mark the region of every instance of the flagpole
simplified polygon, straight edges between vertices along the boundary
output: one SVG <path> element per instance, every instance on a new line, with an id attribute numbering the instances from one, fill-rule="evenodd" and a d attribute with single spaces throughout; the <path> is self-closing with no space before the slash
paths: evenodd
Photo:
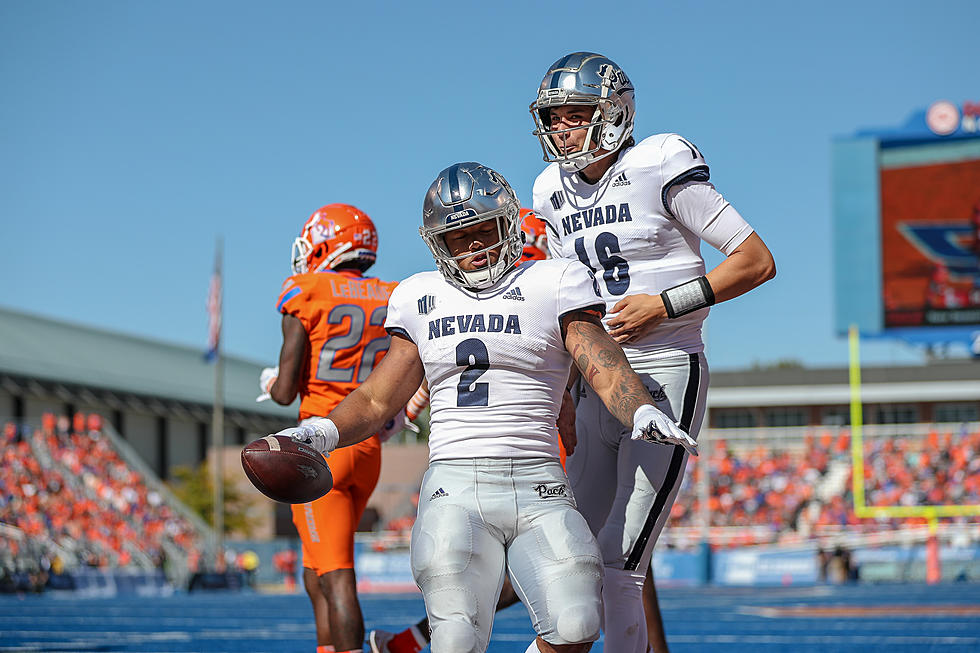
<path id="1" fill-rule="evenodd" d="M 223 540 L 224 523 L 223 460 L 224 436 L 223 393 L 223 360 L 221 342 L 223 307 L 222 257 L 223 251 L 222 238 L 218 237 L 216 247 L 216 264 L 215 273 L 221 285 L 219 292 L 217 336 L 215 345 L 214 386 L 214 394 L 212 424 L 212 445 L 214 453 L 213 476 L 213 508 L 216 549 L 216 570 L 225 571 Z"/>

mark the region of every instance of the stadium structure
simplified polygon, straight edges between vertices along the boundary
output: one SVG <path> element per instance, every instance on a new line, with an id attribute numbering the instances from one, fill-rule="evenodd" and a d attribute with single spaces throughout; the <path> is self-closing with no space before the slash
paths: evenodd
<path id="1" fill-rule="evenodd" d="M 814 562 L 817 548 L 828 551 L 843 545 L 858 549 L 872 537 L 876 547 L 922 545 L 928 537 L 924 526 L 909 527 L 903 520 L 857 520 L 851 511 L 850 388 L 847 368 L 780 367 L 714 372 L 709 397 L 709 427 L 702 436 L 702 455 L 688 467 L 687 479 L 654 562 L 665 585 L 716 580 L 761 582 L 770 577 L 744 571 L 761 566 L 758 560 L 733 566 L 725 552 L 759 556 L 767 545 L 784 556 L 794 549 L 798 557 L 776 567 L 780 582 L 818 580 L 822 566 Z M 62 416 L 61 428 L 82 438 L 92 424 L 77 425 L 77 416 L 98 416 L 96 430 L 122 461 L 183 518 L 196 543 L 192 554 L 182 550 L 180 541 L 169 541 L 166 554 L 184 583 L 197 558 L 209 559 L 210 531 L 198 516 L 181 507 L 165 486 L 178 466 L 196 466 L 208 459 L 213 395 L 212 373 L 200 350 L 0 308 L 0 412 L 10 444 L 15 438 L 31 445 L 31 455 L 65 476 L 71 473 L 65 442 L 40 448 L 32 434 L 58 427 L 45 426 L 45 416 Z M 923 365 L 863 369 L 863 427 L 868 448 L 869 495 L 899 502 L 954 501 L 980 503 L 980 471 L 972 460 L 980 446 L 980 362 L 956 358 Z M 426 444 L 408 432 L 386 444 L 382 476 L 371 502 L 362 558 L 372 571 L 359 574 L 366 589 L 404 589 L 413 585 L 403 556 L 414 513 L 417 489 L 427 461 Z M 253 497 L 263 518 L 255 532 L 236 535 L 256 539 L 295 537 L 287 509 L 260 496 L 245 480 L 237 461 L 243 443 L 293 423 L 296 408 L 254 402 L 261 364 L 231 357 L 226 359 L 225 474 Z M 936 438 L 969 459 L 969 496 L 944 488 L 930 496 L 926 485 L 937 461 L 921 462 Z M 980 536 L 975 519 L 962 518 L 942 523 L 945 540 L 973 553 Z M 894 474 L 900 467 L 907 483 L 897 495 L 881 490 L 873 450 L 894 458 L 881 473 Z M 923 575 L 925 562 L 917 553 L 891 553 L 886 566 L 895 573 Z M 75 497 L 113 502 L 84 480 L 73 489 Z M 153 566 L 151 553 L 121 558 L 109 556 L 108 563 Z M 717 551 L 714 571 L 706 570 L 700 547 L 706 542 Z M 954 570 L 980 576 L 971 558 Z M 18 527 L 8 522 L 2 533 L 13 540 Z M 86 561 L 65 551 L 61 557 L 82 566 Z M 64 543 L 52 542 L 52 551 L 64 549 Z"/>
<path id="2" fill-rule="evenodd" d="M 848 367 L 814 369 L 792 364 L 712 373 L 707 424 L 652 561 L 658 585 L 778 585 L 855 580 L 979 580 L 980 576 L 980 169 L 980 104 L 940 101 L 895 128 L 860 131 L 832 143 L 836 332 L 849 338 L 851 361 Z M 179 468 L 221 460 L 228 479 L 250 495 L 261 518 L 250 532 L 232 534 L 259 552 L 263 541 L 294 537 L 288 507 L 267 500 L 249 485 L 237 461 L 244 443 L 294 423 L 297 408 L 254 401 L 261 364 L 234 357 L 224 357 L 223 435 L 212 438 L 213 370 L 197 349 L 0 308 L 0 412 L 4 460 L 0 474 L 0 589 L 93 586 L 85 569 L 102 570 L 97 585 L 114 572 L 113 592 L 125 585 L 144 593 L 186 583 L 228 558 L 217 551 L 223 542 L 200 516 L 179 502 L 167 487 Z M 413 590 L 406 548 L 427 456 L 425 423 L 419 436 L 406 432 L 385 444 L 381 477 L 363 522 L 356 572 L 362 590 Z M 899 339 L 934 352 L 965 350 L 976 358 L 928 358 L 927 364 L 880 367 L 860 365 L 860 341 L 867 338 Z"/>

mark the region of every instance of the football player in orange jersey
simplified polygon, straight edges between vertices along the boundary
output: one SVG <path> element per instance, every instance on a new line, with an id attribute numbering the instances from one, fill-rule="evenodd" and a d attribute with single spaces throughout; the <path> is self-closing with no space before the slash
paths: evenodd
<path id="1" fill-rule="evenodd" d="M 283 340 L 278 367 L 264 369 L 260 381 L 262 399 L 270 397 L 279 404 L 290 405 L 298 393 L 301 398 L 299 420 L 325 415 L 366 378 L 388 349 L 390 339 L 384 329 L 388 297 L 397 284 L 363 276 L 375 261 L 378 244 L 377 230 L 367 214 L 350 205 L 332 204 L 318 209 L 306 222 L 292 249 L 292 275 L 284 282 L 277 306 L 282 315 Z M 293 520 L 302 541 L 304 584 L 313 605 L 317 634 L 317 653 L 361 651 L 365 636 L 363 619 L 357 595 L 354 568 L 354 533 L 380 474 L 381 446 L 378 435 L 364 441 L 330 455 L 329 463 L 334 479 L 333 490 L 314 502 L 292 506 Z"/>
<path id="2" fill-rule="evenodd" d="M 536 215 L 531 209 L 520 208 L 521 227 L 525 240 L 522 257 L 522 261 L 531 260 L 543 260 L 549 258 L 547 242 L 546 222 Z"/>

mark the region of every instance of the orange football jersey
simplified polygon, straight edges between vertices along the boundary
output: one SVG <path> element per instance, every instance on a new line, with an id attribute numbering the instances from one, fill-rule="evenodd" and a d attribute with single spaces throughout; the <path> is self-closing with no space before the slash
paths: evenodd
<path id="1" fill-rule="evenodd" d="M 371 371 L 389 349 L 389 337 L 384 329 L 388 299 L 397 283 L 362 277 L 358 272 L 347 270 L 337 272 L 325 270 L 318 272 L 293 275 L 284 282 L 277 306 L 280 313 L 292 315 L 302 322 L 307 332 L 311 349 L 301 375 L 300 394 L 300 420 L 310 416 L 325 416 L 348 394 L 366 380 Z"/>

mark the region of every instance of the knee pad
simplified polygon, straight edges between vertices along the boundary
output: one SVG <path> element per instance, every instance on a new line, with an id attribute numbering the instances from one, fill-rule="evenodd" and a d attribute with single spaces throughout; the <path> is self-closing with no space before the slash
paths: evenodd
<path id="1" fill-rule="evenodd" d="M 601 605 L 590 602 L 572 605 L 564 609 L 558 616 L 556 622 L 556 632 L 561 639 L 569 643 L 594 642 L 599 638 Z"/>
<path id="2" fill-rule="evenodd" d="M 443 621 L 432 627 L 430 644 L 432 653 L 479 653 L 484 650 L 479 644 L 477 634 L 474 628 L 468 623 L 456 621 Z"/>

